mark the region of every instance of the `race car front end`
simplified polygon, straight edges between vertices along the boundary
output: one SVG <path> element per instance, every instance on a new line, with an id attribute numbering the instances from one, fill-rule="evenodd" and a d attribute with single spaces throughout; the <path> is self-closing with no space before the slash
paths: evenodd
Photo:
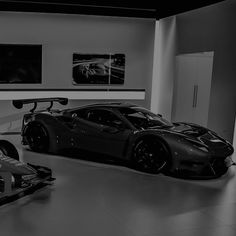
<path id="1" fill-rule="evenodd" d="M 46 167 L 34 165 L 16 160 L 1 153 L 0 158 L 0 205 L 2 205 L 16 200 L 26 195 L 30 194 L 43 187 L 50 184 L 54 179 L 52 176 L 52 170 Z"/>
<path id="2" fill-rule="evenodd" d="M 209 164 L 209 168 L 205 170 L 203 170 L 207 173 L 212 173 L 213 176 L 220 176 L 226 173 L 229 167 L 236 164 L 234 162 L 232 159 L 232 155 L 234 151 L 233 147 L 227 142 L 222 142 L 220 146 L 213 148 L 215 149 L 211 151 L 210 155 Z"/>
<path id="3" fill-rule="evenodd" d="M 176 177 L 191 179 L 210 179 L 217 178 L 225 174 L 228 170 L 230 166 L 235 165 L 234 161 L 232 159 L 231 155 L 225 156 L 205 155 L 205 158 L 199 158 L 199 155 L 195 158 L 182 158 L 177 162 L 175 162 L 175 164 L 170 170 L 167 174 L 168 175 Z"/>
<path id="4" fill-rule="evenodd" d="M 183 136 L 177 140 L 182 144 L 175 147 L 175 151 L 171 153 L 174 158 L 172 168 L 168 174 L 176 177 L 192 179 L 207 179 L 218 178 L 226 173 L 230 166 L 235 165 L 232 159 L 232 155 L 234 150 L 231 144 L 227 141 L 208 130 L 207 132 L 202 132 L 202 134 L 196 137 L 190 136 Z"/>

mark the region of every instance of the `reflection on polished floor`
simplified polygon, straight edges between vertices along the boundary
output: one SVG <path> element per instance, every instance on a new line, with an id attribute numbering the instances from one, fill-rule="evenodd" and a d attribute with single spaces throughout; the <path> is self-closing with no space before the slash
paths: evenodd
<path id="1" fill-rule="evenodd" d="M 31 195 L 0 208 L 0 236 L 54 236 L 76 235 L 89 236 L 93 235 L 100 236 L 170 236 L 193 236 L 197 235 L 206 236 L 236 236 L 236 177 L 234 168 L 225 176 L 217 180 L 199 181 L 192 181 L 176 179 L 160 175 L 153 175 L 143 174 L 126 168 L 50 155 L 37 154 L 24 149 L 20 152 L 24 161 L 46 166 L 52 168 L 56 180 L 54 184 Z"/>

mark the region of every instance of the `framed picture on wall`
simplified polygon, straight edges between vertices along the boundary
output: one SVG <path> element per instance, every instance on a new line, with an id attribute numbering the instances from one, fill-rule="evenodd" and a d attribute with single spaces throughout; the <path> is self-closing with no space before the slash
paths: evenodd
<path id="1" fill-rule="evenodd" d="M 100 84 L 104 85 L 117 84 L 124 84 L 125 70 L 125 54 L 85 54 L 73 53 L 73 85 L 86 84 Z"/>
<path id="2" fill-rule="evenodd" d="M 0 84 L 38 84 L 42 82 L 42 45 L 36 45 L 14 44 L 0 44 Z"/>

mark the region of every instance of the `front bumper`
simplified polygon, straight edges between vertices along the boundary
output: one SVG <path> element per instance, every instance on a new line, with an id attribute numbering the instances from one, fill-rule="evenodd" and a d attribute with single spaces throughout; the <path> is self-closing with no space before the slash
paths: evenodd
<path id="1" fill-rule="evenodd" d="M 5 179 L 1 179 L 0 182 L 0 206 L 7 203 L 14 201 L 20 198 L 33 193 L 37 190 L 42 188 L 50 184 L 52 184 L 50 183 L 56 179 L 52 177 L 52 172 L 49 168 L 42 166 L 38 166 L 30 164 L 28 164 L 32 169 L 33 167 L 36 172 L 35 174 L 27 175 L 14 175 L 13 174 L 14 178 L 12 178 L 12 175 L 5 176 Z"/>
<path id="2" fill-rule="evenodd" d="M 225 174 L 228 170 L 230 166 L 235 165 L 236 165 L 233 161 L 231 157 L 232 156 L 224 157 L 220 157 L 213 156 L 206 163 L 193 161 L 192 160 L 188 161 L 182 161 L 181 165 L 165 174 L 169 176 L 178 177 L 176 178 L 193 179 L 212 179 L 217 178 Z"/>

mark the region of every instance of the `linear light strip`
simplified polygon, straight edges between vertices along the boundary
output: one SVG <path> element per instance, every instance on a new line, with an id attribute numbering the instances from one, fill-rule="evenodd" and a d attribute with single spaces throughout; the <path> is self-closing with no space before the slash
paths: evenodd
<path id="1" fill-rule="evenodd" d="M 142 10 L 154 12 L 156 11 L 156 8 L 147 8 L 143 7 L 139 8 L 135 7 L 114 6 L 110 5 L 100 5 L 88 4 L 84 4 L 60 2 L 41 1 L 33 1 L 15 0 L 1 0 L 0 2 L 10 3 L 27 4 L 44 5 L 65 6 L 78 7 L 82 7 L 103 8 L 114 9 L 129 10 L 144 11 Z"/>
<path id="2" fill-rule="evenodd" d="M 145 92 L 143 91 L 130 91 L 126 92 L 114 91 L 74 91 L 41 91 L 0 91 L 0 100 L 26 99 L 36 98 L 57 97 L 67 97 L 68 99 L 75 100 L 144 100 L 145 98 Z"/>

